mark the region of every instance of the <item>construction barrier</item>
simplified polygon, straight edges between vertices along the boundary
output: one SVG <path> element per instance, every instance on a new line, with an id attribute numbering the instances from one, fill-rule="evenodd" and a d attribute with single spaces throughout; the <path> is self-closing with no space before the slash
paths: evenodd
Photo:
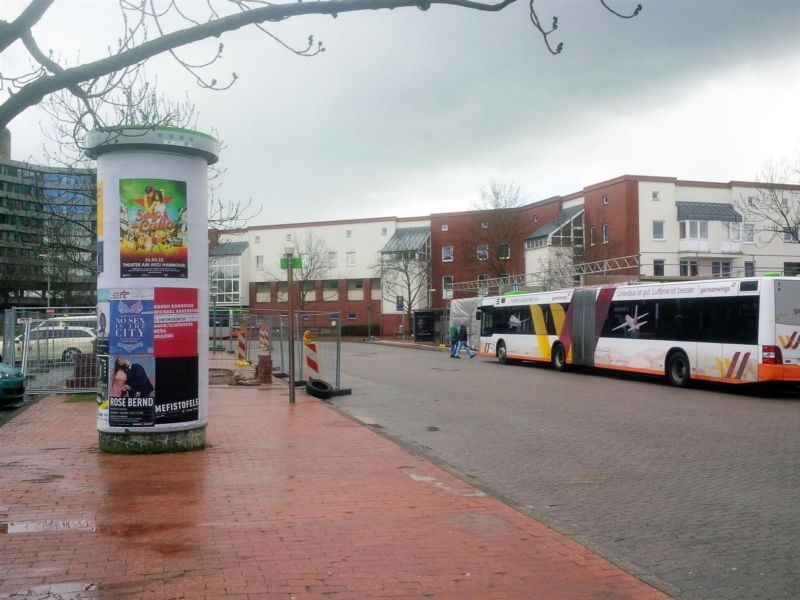
<path id="1" fill-rule="evenodd" d="M 262 350 L 269 350 L 269 336 L 268 327 L 262 324 L 259 329 L 259 348 Z"/>
<path id="2" fill-rule="evenodd" d="M 249 334 L 249 327 L 245 324 L 241 324 L 238 335 L 237 360 L 236 362 L 237 366 L 248 366 L 250 363 L 247 357 L 247 346 Z"/>
<path id="3" fill-rule="evenodd" d="M 320 378 L 317 351 L 316 343 L 313 340 L 313 333 L 310 331 L 306 331 L 303 336 L 303 342 L 305 358 L 306 376 L 307 381 L 315 380 Z"/>

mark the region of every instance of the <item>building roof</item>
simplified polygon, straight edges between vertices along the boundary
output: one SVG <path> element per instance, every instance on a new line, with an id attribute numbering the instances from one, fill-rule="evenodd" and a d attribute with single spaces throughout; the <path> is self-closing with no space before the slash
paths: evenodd
<path id="1" fill-rule="evenodd" d="M 227 243 L 222 243 L 212 248 L 208 255 L 212 256 L 240 256 L 248 247 L 248 242 L 229 242 Z"/>
<path id="2" fill-rule="evenodd" d="M 426 227 L 418 227 L 416 228 L 402 228 L 396 229 L 393 235 L 386 244 L 381 251 L 382 253 L 416 251 L 423 249 L 430 235 L 430 228 Z"/>
<path id="3" fill-rule="evenodd" d="M 554 218 L 541 226 L 525 240 L 529 240 L 544 237 L 549 235 L 557 230 L 585 209 L 582 205 L 579 205 L 561 210 Z"/>
<path id="4" fill-rule="evenodd" d="M 693 220 L 741 222 L 744 218 L 734 209 L 733 205 L 724 203 L 690 202 L 677 201 L 677 221 Z"/>

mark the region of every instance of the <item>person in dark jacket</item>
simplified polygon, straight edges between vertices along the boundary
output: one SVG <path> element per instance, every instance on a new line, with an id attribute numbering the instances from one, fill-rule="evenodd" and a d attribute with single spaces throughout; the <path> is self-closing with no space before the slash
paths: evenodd
<path id="1" fill-rule="evenodd" d="M 463 323 L 458 330 L 458 348 L 456 351 L 456 358 L 460 358 L 460 352 L 462 348 L 465 348 L 470 358 L 475 358 L 475 353 L 470 347 L 468 341 L 468 335 L 466 327 Z"/>

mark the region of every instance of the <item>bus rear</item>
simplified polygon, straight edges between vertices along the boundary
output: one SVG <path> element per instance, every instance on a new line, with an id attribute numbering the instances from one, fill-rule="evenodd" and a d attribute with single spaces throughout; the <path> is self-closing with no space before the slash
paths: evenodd
<path id="1" fill-rule="evenodd" d="M 762 346 L 762 359 L 759 369 L 759 381 L 777 381 L 800 382 L 800 279 L 776 278 L 774 282 L 774 306 L 775 310 L 774 327 L 774 335 L 770 330 L 768 339 Z"/>

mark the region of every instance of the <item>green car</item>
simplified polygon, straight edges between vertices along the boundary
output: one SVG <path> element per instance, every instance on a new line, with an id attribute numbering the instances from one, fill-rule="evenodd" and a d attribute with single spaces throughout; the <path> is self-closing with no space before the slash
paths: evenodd
<path id="1" fill-rule="evenodd" d="M 8 365 L 4 363 L 0 363 L 0 403 L 10 403 L 23 401 L 24 396 L 24 377 L 20 369 Z"/>

